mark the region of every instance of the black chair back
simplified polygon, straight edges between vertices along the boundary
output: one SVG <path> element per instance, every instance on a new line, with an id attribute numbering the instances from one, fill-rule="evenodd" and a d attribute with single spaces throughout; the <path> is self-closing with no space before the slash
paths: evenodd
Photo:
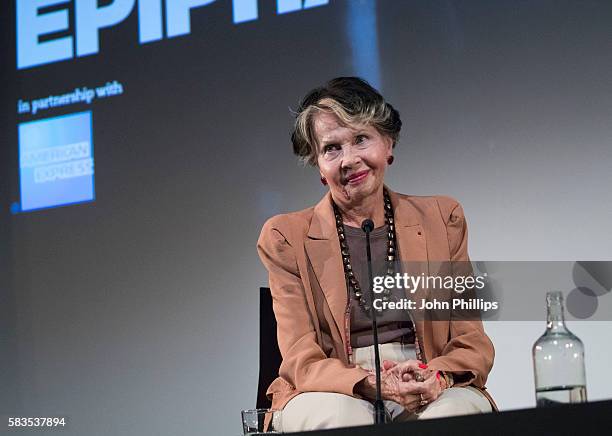
<path id="1" fill-rule="evenodd" d="M 282 360 L 277 341 L 277 325 L 273 310 L 272 299 L 269 287 L 260 287 L 260 318 L 259 325 L 260 329 L 259 364 L 259 372 L 258 391 L 256 408 L 269 408 L 272 402 L 266 397 L 265 393 L 268 387 L 278 375 L 278 370 Z"/>

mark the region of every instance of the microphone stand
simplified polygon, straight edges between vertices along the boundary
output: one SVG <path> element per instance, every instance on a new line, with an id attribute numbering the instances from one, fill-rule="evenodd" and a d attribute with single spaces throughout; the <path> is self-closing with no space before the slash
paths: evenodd
<path id="1" fill-rule="evenodd" d="M 367 219 L 362 222 L 361 227 L 366 236 L 366 248 L 370 296 L 370 311 L 372 319 L 373 339 L 374 345 L 376 385 L 376 398 L 374 404 L 374 416 L 376 424 L 385 424 L 385 409 L 381 394 L 381 371 L 378 336 L 376 314 L 374 306 L 373 277 L 370 244 L 370 232 L 374 229 L 374 224 L 371 219 Z"/>

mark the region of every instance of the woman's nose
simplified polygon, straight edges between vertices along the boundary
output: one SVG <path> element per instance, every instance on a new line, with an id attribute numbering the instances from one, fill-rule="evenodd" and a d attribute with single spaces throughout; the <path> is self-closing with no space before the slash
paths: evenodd
<path id="1" fill-rule="evenodd" d="M 354 148 L 349 146 L 344 149 L 343 153 L 342 166 L 344 168 L 348 168 L 352 167 L 359 161 L 360 157 L 358 153 L 353 149 Z"/>

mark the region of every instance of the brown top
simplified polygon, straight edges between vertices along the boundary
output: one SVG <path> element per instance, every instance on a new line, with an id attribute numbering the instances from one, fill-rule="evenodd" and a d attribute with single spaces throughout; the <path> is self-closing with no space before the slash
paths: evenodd
<path id="1" fill-rule="evenodd" d="M 408 312 L 404 310 L 387 309 L 377 316 L 378 338 L 380 344 L 392 342 L 414 343 L 414 333 L 413 326 Z M 346 241 L 349 249 L 351 264 L 356 278 L 362 289 L 367 304 L 371 301 L 369 292 L 366 246 L 366 238 L 363 229 L 344 225 Z M 350 317 L 350 343 L 353 348 L 373 345 L 372 321 L 369 310 L 367 313 L 360 305 L 351 288 Z M 371 231 L 370 238 L 373 277 L 385 275 L 387 268 L 388 226 L 384 225 Z M 392 288 L 390 297 L 390 301 L 398 301 L 405 296 L 402 289 Z M 396 258 L 396 270 L 398 270 L 399 262 Z M 375 298 L 381 298 L 380 294 L 375 294 Z"/>
<path id="2" fill-rule="evenodd" d="M 303 392 L 334 392 L 356 397 L 354 386 L 369 375 L 368 371 L 350 363 L 348 349 L 350 340 L 345 331 L 345 320 L 347 291 L 331 196 L 329 192 L 317 205 L 301 211 L 278 215 L 268 220 L 263 227 L 258 242 L 258 252 L 269 273 L 269 281 L 277 324 L 278 345 L 283 359 L 279 369 L 279 377 L 268 387 L 267 394 L 272 400 L 272 408 L 282 409 L 289 400 Z M 463 210 L 456 200 L 443 196 L 413 196 L 398 194 L 387 188 L 393 206 L 397 247 L 402 263 L 408 263 L 404 272 L 413 275 L 428 274 L 428 262 L 454 261 L 463 262 L 469 261 L 467 244 L 468 236 Z M 494 348 L 479 319 L 467 319 L 459 312 L 446 320 L 432 320 L 423 318 L 426 312 L 416 309 L 414 319 L 423 362 L 432 370 L 440 370 L 463 376 L 459 381 L 455 376 L 455 386 L 471 385 L 481 390 L 496 410 L 495 404 L 484 386 L 493 364 Z M 418 288 L 413 297 L 418 299 L 428 298 L 427 290 Z"/>

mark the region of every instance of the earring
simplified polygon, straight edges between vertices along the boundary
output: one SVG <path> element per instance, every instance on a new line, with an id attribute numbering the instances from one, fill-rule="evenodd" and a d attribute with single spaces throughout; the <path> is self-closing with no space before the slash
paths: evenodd
<path id="1" fill-rule="evenodd" d="M 320 179 L 322 184 L 323 184 L 325 187 L 328 183 L 325 177 L 321 177 Z"/>
<path id="2" fill-rule="evenodd" d="M 391 165 L 392 164 L 394 160 L 394 156 L 389 156 L 387 160 L 388 165 Z"/>

